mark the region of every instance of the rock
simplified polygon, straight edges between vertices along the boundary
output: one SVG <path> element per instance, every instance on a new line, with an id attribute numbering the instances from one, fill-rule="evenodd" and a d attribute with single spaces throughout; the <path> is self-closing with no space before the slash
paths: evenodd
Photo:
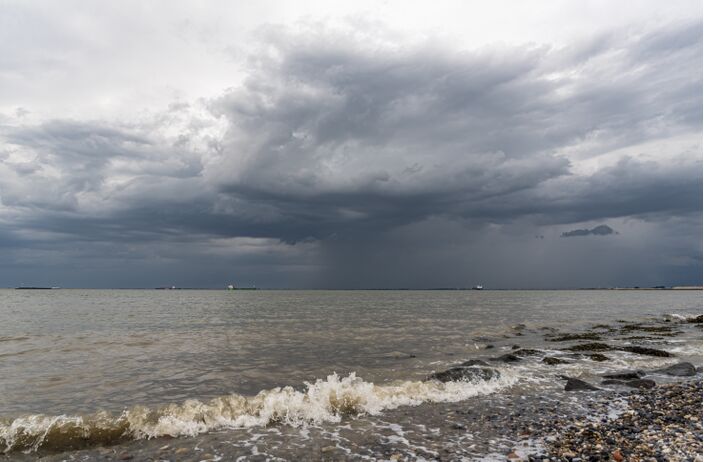
<path id="1" fill-rule="evenodd" d="M 511 348 L 512 350 L 516 350 L 520 349 L 520 345 L 515 344 L 514 345 L 513 344 Z"/>
<path id="2" fill-rule="evenodd" d="M 566 391 L 593 391 L 600 389 L 582 380 L 574 378 L 568 378 L 567 382 L 564 389 Z"/>
<path id="3" fill-rule="evenodd" d="M 130 460 L 134 458 L 134 456 L 126 452 L 123 452 L 118 455 L 118 459 L 121 460 Z"/>
<path id="4" fill-rule="evenodd" d="M 321 449 L 322 452 L 331 452 L 335 451 L 336 447 L 334 446 L 326 446 Z"/>
<path id="5" fill-rule="evenodd" d="M 589 343 L 576 345 L 566 348 L 566 350 L 573 351 L 610 351 L 614 349 L 607 344 L 596 342 L 592 342 L 594 343 Z"/>
<path id="6" fill-rule="evenodd" d="M 460 364 L 460 366 L 466 367 L 475 366 L 489 367 L 490 365 L 485 361 L 477 359 L 471 359 Z"/>
<path id="7" fill-rule="evenodd" d="M 624 456 L 621 453 L 619 449 L 616 449 L 612 454 L 612 458 L 617 462 L 621 462 L 624 460 Z"/>
<path id="8" fill-rule="evenodd" d="M 611 359 L 607 356 L 599 353 L 595 353 L 587 355 L 590 359 L 594 361 L 601 362 L 610 360 Z"/>
<path id="9" fill-rule="evenodd" d="M 506 455 L 507 459 L 520 459 L 520 457 L 514 450 L 510 452 Z"/>
<path id="10" fill-rule="evenodd" d="M 633 388 L 644 388 L 648 389 L 656 386 L 656 384 L 653 380 L 647 379 L 623 380 L 612 379 L 608 379 L 601 382 L 604 385 L 618 385 L 625 386 Z"/>
<path id="11" fill-rule="evenodd" d="M 686 362 L 682 362 L 665 368 L 654 371 L 660 373 L 672 376 L 680 376 L 682 377 L 687 376 L 691 376 L 695 375 L 697 371 L 693 364 Z"/>
<path id="12" fill-rule="evenodd" d="M 500 377 L 500 373 L 494 369 L 486 367 L 453 367 L 453 368 L 440 372 L 432 374 L 428 377 L 428 380 L 436 380 L 444 383 L 449 382 L 464 381 L 487 380 Z"/>
<path id="13" fill-rule="evenodd" d="M 687 318 L 687 323 L 703 323 L 704 319 L 703 315 L 699 315 L 695 317 L 691 317 Z"/>
<path id="14" fill-rule="evenodd" d="M 583 333 L 579 334 L 563 334 L 559 336 L 555 337 L 547 338 L 548 341 L 554 342 L 558 342 L 580 340 L 601 340 L 601 336 L 597 333 Z"/>
<path id="15" fill-rule="evenodd" d="M 550 365 L 569 364 L 569 361 L 566 361 L 558 358 L 552 357 L 545 357 L 547 358 L 543 358 L 542 362 L 547 364 Z"/>
<path id="16" fill-rule="evenodd" d="M 645 374 L 641 371 L 630 371 L 628 372 L 624 372 L 608 374 L 604 374 L 603 377 L 607 379 L 624 380 L 630 380 L 639 379 Z"/>
<path id="17" fill-rule="evenodd" d="M 485 346 L 485 349 L 492 349 L 496 347 L 492 344 L 489 344 Z"/>
<path id="18" fill-rule="evenodd" d="M 499 361 L 507 363 L 513 362 L 517 362 L 521 360 L 518 356 L 508 353 L 492 359 L 494 360 L 492 361 Z"/>
<path id="19" fill-rule="evenodd" d="M 174 454 L 181 455 L 179 454 L 184 454 L 190 451 L 190 449 L 188 448 L 182 447 L 175 450 Z"/>
<path id="20" fill-rule="evenodd" d="M 462 430 L 466 430 L 466 426 L 460 423 L 454 423 L 452 427 L 453 429 Z"/>
<path id="21" fill-rule="evenodd" d="M 645 326 L 641 324 L 629 324 L 621 327 L 621 330 L 623 333 L 633 331 L 638 331 L 654 333 L 668 333 L 672 331 L 672 326 Z"/>
<path id="22" fill-rule="evenodd" d="M 542 354 L 540 350 L 531 349 L 523 348 L 524 349 L 519 349 L 512 352 L 511 354 L 512 354 L 519 357 L 531 356 L 540 355 Z"/>
<path id="23" fill-rule="evenodd" d="M 632 388 L 644 388 L 648 389 L 653 388 L 656 386 L 656 382 L 652 380 L 648 379 L 634 379 L 636 380 L 631 380 L 626 382 L 626 386 L 628 386 Z"/>
<path id="24" fill-rule="evenodd" d="M 650 348 L 635 346 L 628 346 L 620 348 L 623 352 L 624 351 L 632 353 L 651 356 L 662 357 L 671 357 L 675 356 L 666 351 Z"/>

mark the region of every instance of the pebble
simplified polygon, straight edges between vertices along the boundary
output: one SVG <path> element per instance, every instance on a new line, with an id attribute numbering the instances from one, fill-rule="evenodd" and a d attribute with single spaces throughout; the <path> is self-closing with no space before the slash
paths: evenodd
<path id="1" fill-rule="evenodd" d="M 691 460 L 692 454 L 702 454 L 702 381 L 697 381 L 663 385 L 647 390 L 639 390 L 631 392 L 627 395 L 629 409 L 614 419 L 587 420 L 582 417 L 574 417 L 562 423 L 563 430 L 557 430 L 552 440 L 546 437 L 549 455 L 573 460 L 577 457 L 587 460 L 605 460 L 594 455 L 596 448 L 605 448 L 598 452 L 618 462 L 629 460 Z M 594 403 L 595 408 L 602 407 L 604 413 L 608 411 L 608 400 L 606 396 L 603 403 Z"/>

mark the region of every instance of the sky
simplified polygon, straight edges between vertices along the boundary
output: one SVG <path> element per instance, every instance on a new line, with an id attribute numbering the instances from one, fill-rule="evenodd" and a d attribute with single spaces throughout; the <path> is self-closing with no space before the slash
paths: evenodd
<path id="1" fill-rule="evenodd" d="M 435 288 L 439 287 L 538 288 L 677 285 L 702 285 L 702 5 L 700 1 L 641 1 L 637 4 L 602 1 L 355 1 L 64 2 L 0 0 L 0 286 L 123 287 L 223 287 L 228 284 L 277 288 Z"/>

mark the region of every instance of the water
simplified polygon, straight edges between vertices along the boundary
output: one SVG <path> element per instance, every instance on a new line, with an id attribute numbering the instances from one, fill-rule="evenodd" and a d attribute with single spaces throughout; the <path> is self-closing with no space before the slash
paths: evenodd
<path id="1" fill-rule="evenodd" d="M 500 366 L 502 379 L 483 383 L 438 383 L 424 381 L 428 374 L 469 358 L 505 353 L 514 342 L 526 347 L 557 350 L 557 345 L 544 340 L 549 329 L 575 333 L 599 323 L 614 324 L 619 320 L 638 321 L 671 313 L 694 316 L 703 312 L 701 291 L 289 291 L 73 290 L 30 291 L 0 290 L 0 443 L 16 437 L 21 426 L 27 442 L 14 446 L 25 450 L 43 446 L 27 434 L 50 425 L 111 427 L 100 443 L 112 442 L 111 438 L 192 435 L 223 428 L 262 427 L 273 422 L 294 426 L 308 423 L 337 422 L 349 413 L 379 414 L 395 408 L 430 402 L 453 402 L 498 393 L 521 394 L 548 384 L 543 363 L 527 360 L 518 365 Z M 617 352 L 609 364 L 578 360 L 564 368 L 572 373 L 590 374 L 616 367 L 655 367 L 675 360 Z M 656 341 L 682 358 L 701 364 L 701 328 Z M 495 350 L 485 350 L 487 344 L 495 345 Z"/>

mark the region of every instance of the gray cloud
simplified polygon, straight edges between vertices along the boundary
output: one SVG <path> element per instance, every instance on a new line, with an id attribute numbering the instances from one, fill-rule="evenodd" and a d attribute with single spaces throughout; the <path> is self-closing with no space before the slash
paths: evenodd
<path id="1" fill-rule="evenodd" d="M 232 238 L 260 238 L 259 255 L 284 286 L 291 256 L 277 242 L 304 252 L 308 272 L 316 268 L 326 277 L 307 279 L 308 283 L 343 287 L 348 280 L 363 286 L 385 271 L 400 271 L 400 276 L 386 281 L 400 286 L 431 284 L 405 268 L 422 266 L 436 255 L 448 255 L 446 278 L 454 271 L 465 271 L 445 242 L 451 234 L 457 248 L 473 249 L 480 265 L 492 260 L 512 261 L 527 252 L 513 246 L 492 256 L 477 248 L 476 242 L 517 242 L 514 231 L 523 228 L 535 247 L 535 235 L 548 236 L 554 227 L 607 221 L 619 227 L 624 220 L 667 227 L 672 217 L 686 219 L 694 231 L 701 228 L 701 90 L 702 47 L 701 20 L 628 34 L 617 31 L 562 48 L 533 45 L 462 50 L 435 43 L 397 44 L 388 31 L 363 30 L 363 35 L 311 26 L 301 31 L 270 27 L 260 33 L 261 46 L 250 56 L 245 83 L 202 103 L 177 103 L 161 113 L 128 121 L 51 120 L 31 126 L 11 116 L 0 127 L 0 196 L 5 218 L 0 224 L 9 243 L 39 253 L 90 245 L 98 256 L 108 248 L 116 255 L 152 246 L 159 258 L 217 262 L 217 268 L 227 268 L 227 258 L 211 253 L 203 243 Z M 701 244 L 691 237 L 694 258 L 701 260 Z M 599 234 L 603 227 L 565 232 Z M 246 265 L 256 265 L 257 257 L 249 256 Z M 183 250 L 196 247 L 198 255 Z"/>
<path id="2" fill-rule="evenodd" d="M 619 233 L 607 225 L 599 225 L 591 229 L 577 229 L 569 231 L 563 232 L 560 237 L 572 237 L 591 236 L 589 235 L 598 236 L 605 236 Z"/>

